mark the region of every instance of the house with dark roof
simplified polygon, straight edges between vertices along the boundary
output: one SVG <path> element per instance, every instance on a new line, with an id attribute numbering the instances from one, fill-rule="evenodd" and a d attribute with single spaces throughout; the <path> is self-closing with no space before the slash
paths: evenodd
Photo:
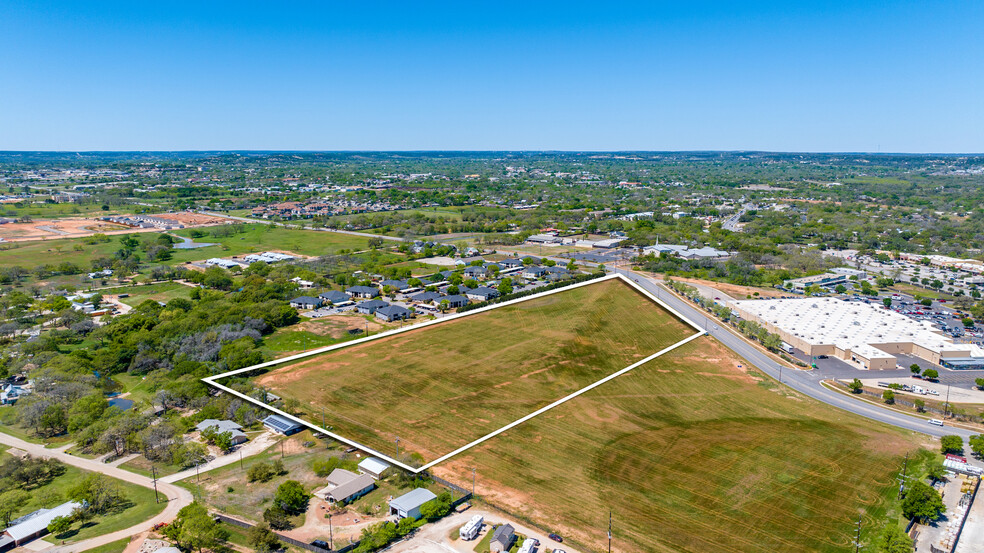
<path id="1" fill-rule="evenodd" d="M 319 294 L 319 298 L 320 298 L 329 303 L 333 304 L 337 304 L 346 302 L 351 301 L 351 297 L 347 293 L 340 291 L 334 291 L 334 290 Z"/>
<path id="2" fill-rule="evenodd" d="M 468 304 L 470 299 L 462 295 L 450 295 L 441 299 L 441 301 L 447 301 L 450 308 L 458 308 Z"/>
<path id="3" fill-rule="evenodd" d="M 479 301 L 486 301 L 499 296 L 500 294 L 497 290 L 483 286 L 470 290 L 465 294 L 467 298 Z"/>
<path id="4" fill-rule="evenodd" d="M 525 268 L 521 274 L 522 277 L 526 279 L 536 279 L 541 277 L 547 273 L 546 269 L 540 266 L 530 265 Z"/>
<path id="5" fill-rule="evenodd" d="M 230 440 L 233 445 L 237 445 L 248 441 L 248 438 L 244 432 L 242 432 L 242 427 L 236 422 L 229 420 L 205 419 L 195 427 L 200 433 L 209 428 L 214 428 L 217 434 L 228 433 L 230 436 Z"/>
<path id="6" fill-rule="evenodd" d="M 373 298 L 380 295 L 379 289 L 375 287 L 365 286 L 352 286 L 345 291 L 353 297 L 362 298 Z"/>
<path id="7" fill-rule="evenodd" d="M 497 263 L 501 268 L 506 269 L 510 268 L 523 267 L 523 262 L 517 259 L 509 258 L 498 262 Z"/>
<path id="8" fill-rule="evenodd" d="M 402 290 L 408 288 L 408 284 L 407 281 L 399 280 L 387 279 L 383 280 L 379 283 L 380 287 L 384 287 L 388 286 L 395 290 Z"/>
<path id="9" fill-rule="evenodd" d="M 270 415 L 262 421 L 265 427 L 277 433 L 287 435 L 291 435 L 301 431 L 302 425 L 284 417 L 279 415 Z"/>
<path id="10" fill-rule="evenodd" d="M 469 266 L 464 269 L 463 273 L 466 278 L 471 278 L 480 279 L 486 277 L 486 269 L 483 267 L 477 267 Z"/>
<path id="11" fill-rule="evenodd" d="M 308 296 L 299 296 L 289 301 L 290 306 L 299 309 L 315 309 L 323 305 L 324 301 L 320 298 L 316 298 Z"/>
<path id="12" fill-rule="evenodd" d="M 375 310 L 375 316 L 380 319 L 390 322 L 397 320 L 404 320 L 410 317 L 411 313 L 409 310 L 403 307 L 395 305 L 387 305 L 387 306 L 379 308 Z"/>
<path id="13" fill-rule="evenodd" d="M 496 528 L 492 536 L 489 546 L 492 553 L 501 553 L 509 551 L 516 539 L 515 530 L 510 524 L 505 524 Z"/>
<path id="14" fill-rule="evenodd" d="M 436 292 L 424 292 L 417 294 L 410 297 L 410 301 L 421 303 L 432 303 L 430 302 L 438 303 L 443 296 L 444 298 L 443 294 Z"/>
<path id="15" fill-rule="evenodd" d="M 361 302 L 356 305 L 356 310 L 361 314 L 374 314 L 378 309 L 389 306 L 389 303 L 381 300 L 375 299 Z"/>

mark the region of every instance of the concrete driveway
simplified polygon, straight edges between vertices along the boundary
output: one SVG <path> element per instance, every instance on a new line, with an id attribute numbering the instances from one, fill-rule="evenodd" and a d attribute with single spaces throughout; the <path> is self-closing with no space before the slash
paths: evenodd
<path id="1" fill-rule="evenodd" d="M 515 528 L 516 532 L 539 540 L 540 544 L 537 551 L 542 552 L 548 549 L 560 548 L 569 553 L 579 553 L 579 551 L 564 544 L 560 544 L 548 539 L 545 533 L 508 519 L 501 515 L 479 510 L 473 508 L 461 513 L 453 514 L 437 522 L 425 525 L 410 539 L 391 546 L 388 551 L 395 553 L 474 553 L 474 546 L 490 531 L 493 524 L 509 523 Z M 485 525 L 481 534 L 476 540 L 466 541 L 460 540 L 450 541 L 449 536 L 452 531 L 461 527 L 476 514 L 481 515 L 485 518 Z"/>

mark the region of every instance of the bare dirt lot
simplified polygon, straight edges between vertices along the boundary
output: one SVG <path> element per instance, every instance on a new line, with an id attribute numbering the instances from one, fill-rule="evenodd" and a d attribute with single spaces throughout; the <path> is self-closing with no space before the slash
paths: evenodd
<path id="1" fill-rule="evenodd" d="M 72 218 L 48 219 L 41 219 L 23 223 L 9 223 L 0 225 L 0 239 L 7 241 L 25 241 L 51 238 L 84 237 L 97 233 L 112 234 L 135 232 L 153 232 L 159 229 L 138 229 L 119 224 L 103 221 L 98 218 L 80 217 Z M 194 213 L 182 212 L 155 215 L 153 216 L 174 220 L 188 227 L 227 224 L 227 220 L 213 216 Z"/>

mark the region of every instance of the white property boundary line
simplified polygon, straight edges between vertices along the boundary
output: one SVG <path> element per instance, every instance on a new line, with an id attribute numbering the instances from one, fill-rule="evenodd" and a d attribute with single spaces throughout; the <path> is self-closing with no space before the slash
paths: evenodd
<path id="1" fill-rule="evenodd" d="M 281 416 L 381 459 L 412 473 L 419 473 L 475 446 L 636 368 L 705 334 L 701 327 L 621 273 L 615 273 L 607 276 L 477 309 L 426 322 L 381 333 L 376 335 L 326 347 L 201 379 L 206 384 L 273 412 Z M 256 399 L 216 382 L 220 379 L 309 357 L 414 330 L 498 308 L 613 279 L 618 279 L 626 283 L 652 301 L 695 329 L 696 333 L 660 351 L 603 378 L 478 439 L 418 468 L 411 467 L 387 455 L 285 412 Z"/>

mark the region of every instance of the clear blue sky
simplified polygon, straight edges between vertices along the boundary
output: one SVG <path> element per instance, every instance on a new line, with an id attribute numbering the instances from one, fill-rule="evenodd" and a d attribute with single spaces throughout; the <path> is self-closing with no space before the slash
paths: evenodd
<path id="1" fill-rule="evenodd" d="M 241 149 L 369 150 L 497 149 L 616 150 L 754 149 L 792 151 L 984 152 L 984 1 L 849 2 L 590 2 L 347 2 L 335 1 L 235 2 L 57 2 L 0 0 L 0 150 L 152 150 Z"/>

